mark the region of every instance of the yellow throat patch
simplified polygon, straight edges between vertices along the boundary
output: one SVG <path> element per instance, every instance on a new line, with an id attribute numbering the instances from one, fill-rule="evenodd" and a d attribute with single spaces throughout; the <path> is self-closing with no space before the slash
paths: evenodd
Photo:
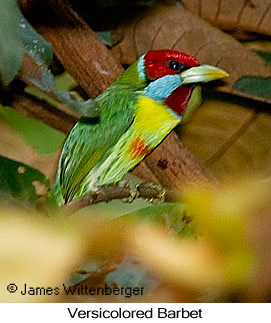
<path id="1" fill-rule="evenodd" d="M 136 115 L 134 123 L 134 127 L 136 127 L 138 132 L 151 131 L 157 131 L 162 132 L 170 130 L 174 128 L 180 121 L 180 120 L 177 116 L 175 117 L 164 104 L 158 103 L 153 99 L 143 96 L 142 95 L 139 99 L 137 104 Z"/>

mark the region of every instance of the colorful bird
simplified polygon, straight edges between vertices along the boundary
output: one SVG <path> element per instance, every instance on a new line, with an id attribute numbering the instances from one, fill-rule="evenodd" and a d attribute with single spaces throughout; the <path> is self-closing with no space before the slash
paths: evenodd
<path id="1" fill-rule="evenodd" d="M 101 111 L 99 118 L 91 119 L 81 118 L 71 131 L 65 142 L 59 162 L 55 185 L 53 191 L 59 205 L 64 204 L 91 191 L 95 191 L 101 186 L 119 182 L 126 173 L 136 165 L 162 141 L 169 132 L 189 115 L 201 102 L 201 96 L 199 83 L 227 77 L 227 73 L 221 69 L 210 65 L 202 65 L 194 56 L 175 50 L 155 50 L 143 55 L 122 74 L 107 90 L 100 95 L 95 100 Z"/>

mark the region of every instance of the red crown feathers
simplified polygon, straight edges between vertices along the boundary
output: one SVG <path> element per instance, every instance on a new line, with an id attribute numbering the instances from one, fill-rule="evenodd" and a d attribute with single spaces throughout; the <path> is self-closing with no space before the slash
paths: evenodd
<path id="1" fill-rule="evenodd" d="M 189 67 L 199 66 L 201 62 L 191 55 L 175 50 L 153 50 L 155 51 L 150 51 L 146 54 L 144 58 L 145 62 L 145 68 L 148 76 L 152 79 L 156 79 L 162 77 L 166 75 L 173 75 L 178 73 L 168 67 L 167 64 L 168 61 L 173 60 L 177 61 Z"/>

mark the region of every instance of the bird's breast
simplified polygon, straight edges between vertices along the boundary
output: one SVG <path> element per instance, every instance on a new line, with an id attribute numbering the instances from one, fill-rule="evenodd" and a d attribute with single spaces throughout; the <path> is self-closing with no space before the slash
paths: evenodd
<path id="1" fill-rule="evenodd" d="M 133 126 L 141 133 L 148 132 L 152 132 L 157 133 L 163 135 L 164 132 L 168 133 L 169 130 L 170 132 L 182 119 L 176 115 L 169 110 L 163 103 L 159 103 L 155 100 L 145 96 L 141 96 L 138 100 L 136 108 L 136 114 Z"/>

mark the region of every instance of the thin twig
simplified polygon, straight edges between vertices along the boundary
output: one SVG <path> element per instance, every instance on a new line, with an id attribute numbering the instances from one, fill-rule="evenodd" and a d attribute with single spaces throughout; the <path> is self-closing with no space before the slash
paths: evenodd
<path id="1" fill-rule="evenodd" d="M 102 202 L 107 202 L 116 199 L 120 199 L 129 198 L 131 194 L 129 187 L 121 187 L 117 185 L 112 185 L 105 187 L 101 188 L 98 192 L 92 192 L 85 195 L 76 199 L 75 199 L 63 206 L 63 210 L 66 215 L 69 215 L 84 207 Z M 138 197 L 146 199 L 151 200 L 159 199 L 160 194 L 161 194 L 160 190 L 152 187 L 147 186 L 146 183 L 138 184 Z M 165 195 L 165 200 L 168 202 L 175 202 L 180 200 L 180 193 L 170 190 L 166 190 Z"/>

